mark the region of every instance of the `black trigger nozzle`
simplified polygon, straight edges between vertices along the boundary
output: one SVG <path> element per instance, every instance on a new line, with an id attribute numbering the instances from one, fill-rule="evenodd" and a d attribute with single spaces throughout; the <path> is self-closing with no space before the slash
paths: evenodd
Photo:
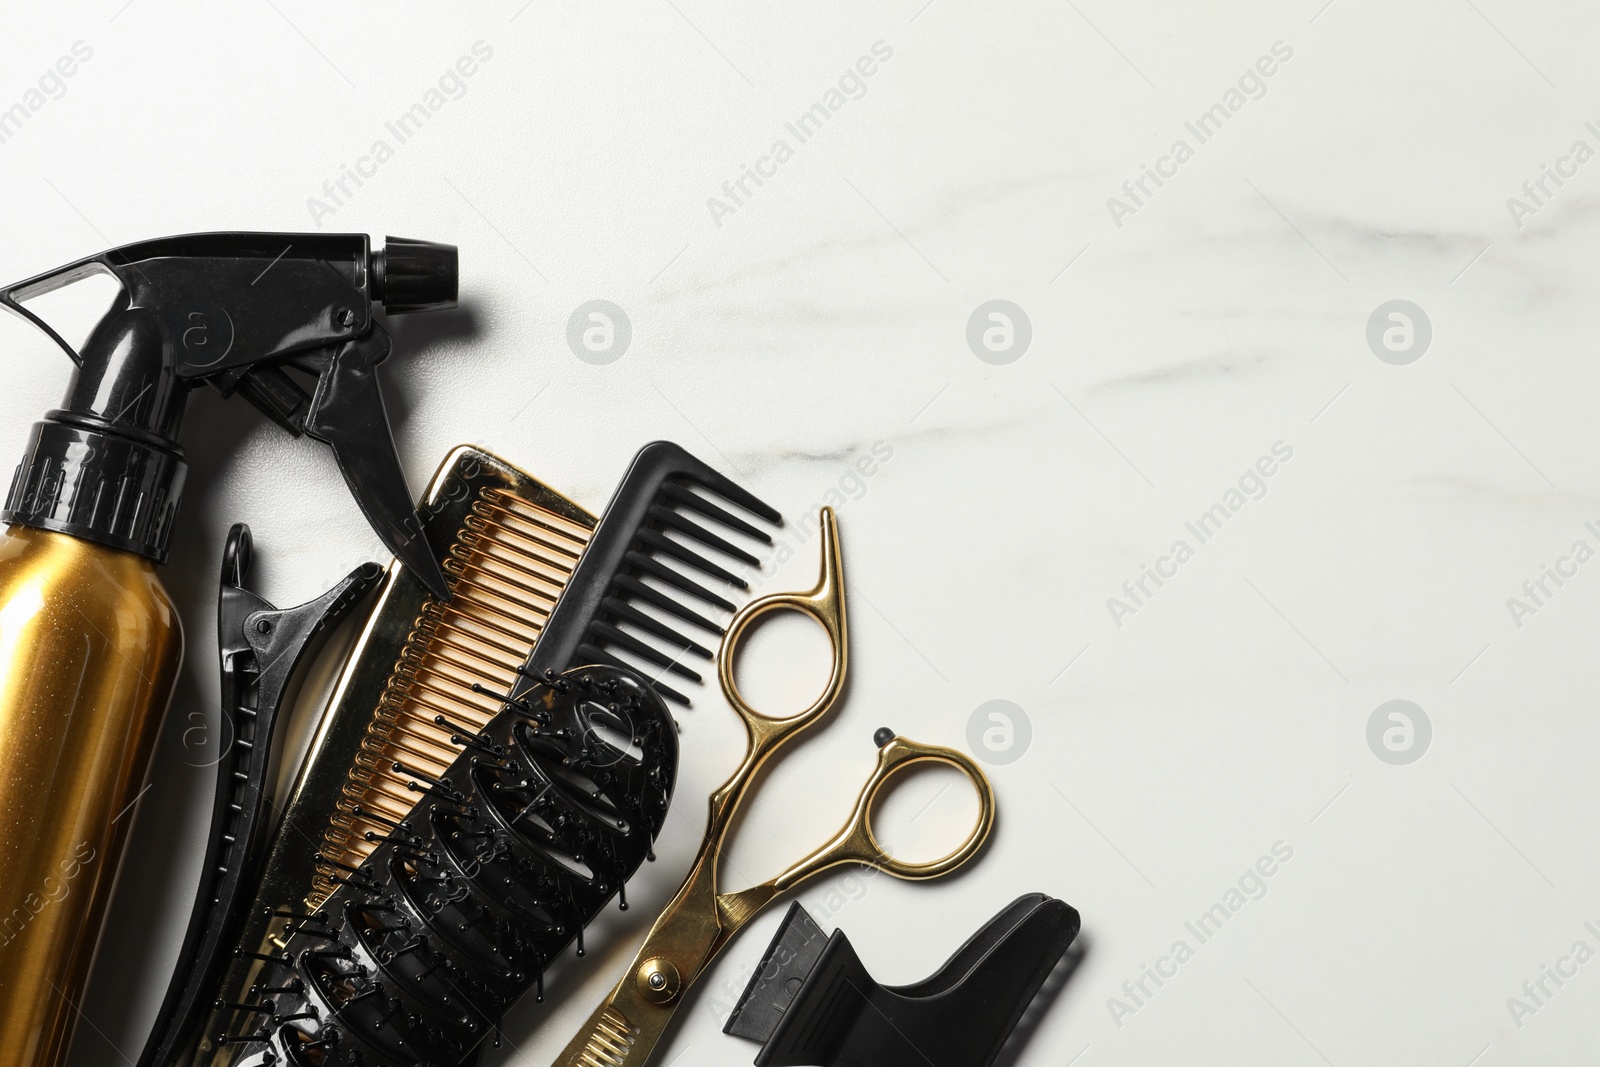
<path id="1" fill-rule="evenodd" d="M 458 249 L 452 245 L 390 236 L 386 238 L 386 247 L 371 254 L 373 275 L 371 289 L 373 296 L 382 301 L 387 312 L 397 314 L 436 310 L 454 307 L 458 301 L 459 279 Z"/>

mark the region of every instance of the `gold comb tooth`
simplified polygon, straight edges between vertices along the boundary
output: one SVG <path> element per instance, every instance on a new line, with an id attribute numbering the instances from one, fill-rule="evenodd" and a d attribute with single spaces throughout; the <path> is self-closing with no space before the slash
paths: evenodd
<path id="1" fill-rule="evenodd" d="M 397 700 L 404 696 L 407 706 L 414 700 L 441 702 L 471 717 L 480 727 L 499 712 L 499 701 L 470 689 L 470 683 L 462 681 L 454 676 L 441 673 L 430 663 L 408 677 L 409 688 L 397 687 Z M 506 680 L 503 676 L 483 676 L 486 683 L 494 683 Z M 426 721 L 431 721 L 431 716 L 425 716 Z M 396 721 L 404 716 L 396 715 Z"/>
<path id="2" fill-rule="evenodd" d="M 514 591 L 513 596 L 520 600 L 525 596 L 531 598 L 535 604 L 548 604 L 553 606 L 560 593 L 560 587 L 554 583 L 536 579 L 538 584 L 492 570 L 481 563 L 467 563 L 457 559 L 448 559 L 442 565 L 446 573 L 461 582 L 492 592 L 501 592 L 506 586 Z"/>
<path id="3" fill-rule="evenodd" d="M 441 618 L 431 624 L 434 629 L 447 629 L 470 635 L 505 651 L 515 653 L 516 647 L 503 643 L 500 639 L 513 639 L 525 642 L 529 635 L 525 633 L 517 633 L 479 617 L 457 612 L 447 619 Z M 498 638 L 483 636 L 482 631 L 492 631 Z"/>
<path id="4" fill-rule="evenodd" d="M 461 538 L 462 546 L 508 555 L 517 555 L 556 569 L 574 570 L 582 552 L 549 539 L 533 537 L 515 528 L 483 516 L 468 517 L 465 523 L 466 531 Z"/>
<path id="5" fill-rule="evenodd" d="M 413 739 L 391 740 L 387 751 L 409 757 L 411 761 L 416 761 L 424 765 L 430 764 L 441 765 L 446 768 L 455 759 L 455 747 L 444 741 L 432 743 L 430 751 L 419 748 Z M 441 761 L 441 753 L 447 757 Z"/>
<path id="6" fill-rule="evenodd" d="M 464 523 L 460 545 L 470 550 L 481 549 L 486 543 L 491 547 L 487 550 L 506 556 L 523 556 L 555 569 L 574 569 L 582 550 L 576 551 L 564 544 L 553 543 L 551 539 L 532 536 L 525 531 L 501 521 L 481 516 L 471 516 Z"/>
<path id="7" fill-rule="evenodd" d="M 429 599 L 415 619 L 347 771 L 336 808 L 324 828 L 321 873 L 327 877 L 361 865 L 377 846 L 365 837 L 364 825 L 380 838 L 408 815 L 422 795 L 413 786 L 425 787 L 419 779 L 443 776 L 460 751 L 449 739 L 457 729 L 436 724 L 435 717 L 479 731 L 500 711 L 500 701 L 472 690 L 474 683 L 499 693 L 511 689 L 589 538 L 589 529 L 503 490 L 492 488 L 481 491 L 445 554 L 444 567 L 451 580 L 453 599 L 448 605 Z M 305 901 L 314 911 L 336 888 L 331 882 L 314 886 Z"/>
<path id="8" fill-rule="evenodd" d="M 485 516 L 469 516 L 465 521 L 460 543 L 464 547 L 483 550 L 501 555 L 521 557 L 558 570 L 574 570 L 581 556 L 582 544 L 568 543 L 567 539 L 532 535 L 525 530 Z"/>
<path id="9" fill-rule="evenodd" d="M 429 630 L 430 640 L 457 640 L 471 642 L 490 648 L 497 652 L 514 656 L 519 652 L 517 648 L 498 639 L 486 636 L 478 630 L 462 625 L 463 615 L 448 619 L 441 618 L 432 622 Z M 455 635 L 454 638 L 441 635 Z"/>
<path id="10" fill-rule="evenodd" d="M 462 522 L 468 529 L 482 534 L 489 525 L 499 531 L 493 541 L 523 542 L 540 547 L 550 553 L 573 560 L 575 565 L 589 541 L 589 532 L 578 533 L 535 520 L 522 513 L 500 507 L 484 506 L 481 501 Z"/>
<path id="11" fill-rule="evenodd" d="M 436 673 L 447 674 L 452 670 L 458 671 L 463 679 L 462 684 L 471 692 L 471 682 L 486 678 L 515 678 L 515 670 L 497 661 L 452 649 L 448 652 L 444 650 L 445 642 L 431 641 L 428 654 L 434 662 L 427 667 Z"/>
<path id="12" fill-rule="evenodd" d="M 405 692 L 406 702 L 392 701 L 385 705 L 382 720 L 387 728 L 394 729 L 410 718 L 418 718 L 431 727 L 434 722 L 434 715 L 417 715 L 413 707 L 428 707 L 435 710 L 435 716 L 448 710 L 470 718 L 479 718 L 491 713 L 465 701 L 451 701 L 449 693 L 436 693 L 430 686 L 412 685 Z M 379 737 L 383 735 L 373 731 L 370 736 Z"/>
<path id="13" fill-rule="evenodd" d="M 537 613 L 541 618 L 540 627 L 555 599 L 540 592 L 534 600 L 518 595 L 514 589 L 509 591 L 485 581 L 482 575 L 457 573 L 455 584 L 459 595 L 470 594 L 473 598 L 474 606 L 481 606 L 498 611 L 510 619 L 527 623 L 534 621 L 527 616 Z"/>
<path id="14" fill-rule="evenodd" d="M 391 729 L 401 725 L 410 733 L 417 735 L 419 740 L 431 741 L 437 749 L 448 750 L 452 747 L 448 743 L 448 732 L 438 727 L 433 720 L 433 716 L 419 713 L 413 705 L 426 698 L 414 687 L 404 708 L 389 708 L 388 724 Z"/>
<path id="15" fill-rule="evenodd" d="M 462 725 L 469 726 L 476 732 L 481 730 L 493 716 L 480 714 L 474 709 L 462 709 L 442 706 L 413 693 L 411 702 L 451 721 L 460 721 Z M 433 716 L 422 716 L 426 722 L 433 724 Z"/>
<path id="16" fill-rule="evenodd" d="M 471 698 L 477 695 L 464 690 L 459 694 L 432 684 L 426 678 L 415 678 L 407 686 L 397 686 L 395 693 L 385 707 L 381 721 L 375 719 L 371 732 L 381 740 L 391 730 L 408 728 L 413 717 L 432 725 L 433 715 L 426 714 L 413 716 L 408 710 L 414 706 L 424 706 L 436 714 L 451 714 L 464 718 L 479 728 L 493 717 L 496 709 L 486 708 Z"/>
<path id="17" fill-rule="evenodd" d="M 521 536 L 515 531 L 496 523 L 480 520 L 464 527 L 458 547 L 508 562 L 535 563 L 540 570 L 547 570 L 558 575 L 565 573 L 570 574 L 577 564 L 577 559 L 565 549 Z"/>
<path id="18" fill-rule="evenodd" d="M 427 699 L 421 686 L 413 686 L 407 694 L 408 698 L 405 708 L 393 703 L 384 709 L 383 721 L 391 729 L 408 719 L 417 718 L 432 726 L 432 716 L 418 716 L 410 707 L 419 701 Z M 376 732 L 370 732 L 369 736 L 377 737 L 382 736 Z M 473 709 L 465 709 L 470 715 Z"/>
<path id="19" fill-rule="evenodd" d="M 459 683 L 464 690 L 471 692 L 471 682 L 485 675 L 500 677 L 514 675 L 514 669 L 500 662 L 486 660 L 479 664 L 463 664 L 441 655 L 436 645 L 430 641 L 427 648 L 417 648 L 412 655 L 404 657 L 398 667 L 404 669 L 404 677 L 433 677 Z M 483 666 L 490 667 L 488 671 L 478 670 Z"/>
<path id="20" fill-rule="evenodd" d="M 488 487 L 470 509 L 481 514 L 486 509 L 513 515 L 538 528 L 554 532 L 580 545 L 586 545 L 592 534 L 592 529 L 497 487 Z"/>
<path id="21" fill-rule="evenodd" d="M 469 617 L 476 618 L 480 612 L 492 614 L 500 620 L 502 624 L 529 629 L 532 635 L 536 636 L 548 615 L 548 611 L 539 612 L 540 618 L 537 624 L 528 618 L 528 614 L 532 614 L 531 608 L 527 610 L 527 614 L 520 615 L 508 612 L 480 600 L 476 600 L 470 605 L 458 605 L 458 611 L 462 614 L 470 614 Z"/>
<path id="22" fill-rule="evenodd" d="M 555 555 L 548 549 L 530 542 L 518 545 L 515 538 L 505 536 L 505 531 L 497 531 L 492 535 L 474 533 L 469 529 L 463 533 L 464 540 L 458 547 L 461 551 L 448 555 L 451 560 L 489 560 L 501 566 L 528 572 L 560 587 L 564 587 L 575 567 L 575 562 Z"/>
<path id="23" fill-rule="evenodd" d="M 475 532 L 469 527 L 450 553 L 455 557 L 464 559 L 481 557 L 518 567 L 534 569 L 538 573 L 548 573 L 563 582 L 576 566 L 575 561 L 569 561 L 564 554 L 555 554 L 544 546 L 525 541 L 519 546 L 519 537 L 503 535 L 508 531 L 497 530 L 494 537 L 487 532 Z"/>
<path id="24" fill-rule="evenodd" d="M 537 570 L 481 551 L 470 555 L 454 555 L 443 563 L 447 573 L 458 577 L 464 574 L 481 575 L 496 580 L 511 583 L 519 588 L 543 595 L 553 600 L 559 593 L 570 576 L 570 572 L 563 573 L 552 568 Z"/>

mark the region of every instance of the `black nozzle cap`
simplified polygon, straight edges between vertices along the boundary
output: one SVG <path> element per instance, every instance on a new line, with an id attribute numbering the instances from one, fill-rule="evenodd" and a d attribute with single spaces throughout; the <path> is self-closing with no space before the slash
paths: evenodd
<path id="1" fill-rule="evenodd" d="M 373 252 L 372 296 L 382 302 L 388 314 L 398 314 L 436 310 L 454 307 L 458 300 L 459 278 L 458 249 L 452 245 L 389 236 L 383 249 Z"/>

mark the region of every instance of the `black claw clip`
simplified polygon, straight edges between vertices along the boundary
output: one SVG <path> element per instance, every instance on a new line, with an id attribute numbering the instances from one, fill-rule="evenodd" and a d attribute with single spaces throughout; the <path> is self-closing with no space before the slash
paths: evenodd
<path id="1" fill-rule="evenodd" d="M 292 608 L 278 609 L 245 586 L 251 566 L 252 538 L 248 525 L 234 524 L 225 546 L 217 615 L 222 697 L 216 791 L 202 878 L 174 974 L 158 1019 L 138 1067 L 162 1067 L 199 1039 L 197 1028 L 216 1000 L 212 990 L 235 942 L 263 855 L 270 825 L 269 784 L 276 728 L 297 667 L 378 586 L 384 570 L 375 563 L 365 563 L 316 599 Z"/>
<path id="2" fill-rule="evenodd" d="M 724 1026 L 725 1033 L 764 1043 L 754 1062 L 759 1067 L 990 1067 L 1027 1007 L 1077 935 L 1081 923 L 1075 908 L 1040 893 L 1019 897 L 986 924 L 931 977 L 909 986 L 887 987 L 873 981 L 842 931 L 827 938 L 798 902 L 792 905 L 754 976 Z"/>
<path id="3" fill-rule="evenodd" d="M 389 337 L 371 313 L 377 300 L 392 314 L 451 307 L 457 300 L 457 252 L 453 246 L 390 237 L 386 249 L 373 250 L 367 235 L 233 232 L 170 237 L 121 246 L 0 289 L 0 305 L 40 327 L 78 366 L 64 404 L 38 424 L 0 519 L 79 536 L 164 561 L 186 470 L 178 435 L 187 394 L 204 382 L 224 397 L 241 395 L 289 433 L 329 444 L 354 499 L 380 538 L 437 597 L 450 598 L 444 576 L 425 540 L 399 461 L 375 368 L 389 355 Z M 78 352 L 24 302 L 93 273 L 112 274 L 124 289 Z"/>

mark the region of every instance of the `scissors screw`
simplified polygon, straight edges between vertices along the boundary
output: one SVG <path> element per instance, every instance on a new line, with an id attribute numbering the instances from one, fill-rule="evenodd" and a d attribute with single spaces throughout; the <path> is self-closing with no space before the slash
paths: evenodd
<path id="1" fill-rule="evenodd" d="M 676 996 L 681 986 L 681 977 L 676 967 L 668 960 L 658 957 L 653 957 L 642 964 L 637 973 L 637 980 L 642 995 L 648 1000 L 654 1003 L 666 1003 Z"/>

